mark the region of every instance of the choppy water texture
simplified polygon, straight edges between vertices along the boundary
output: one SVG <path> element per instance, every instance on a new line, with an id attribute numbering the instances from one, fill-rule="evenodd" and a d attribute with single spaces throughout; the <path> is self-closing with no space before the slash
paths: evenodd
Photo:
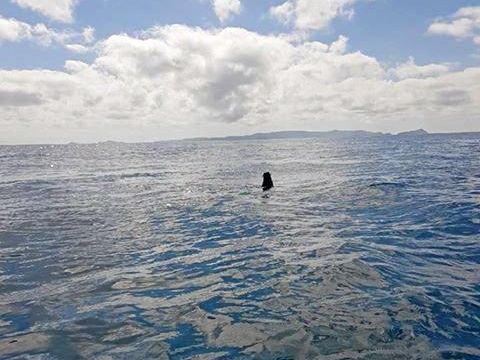
<path id="1" fill-rule="evenodd" d="M 0 358 L 63 359 L 90 358 L 117 359 L 480 359 L 480 136 L 471 135 L 367 139 L 167 143 L 0 147 Z M 276 187 L 266 199 L 260 189 L 263 171 L 271 171 Z"/>

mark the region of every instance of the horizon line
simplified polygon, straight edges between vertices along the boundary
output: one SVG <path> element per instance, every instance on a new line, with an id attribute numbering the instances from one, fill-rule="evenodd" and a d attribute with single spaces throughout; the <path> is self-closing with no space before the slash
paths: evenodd
<path id="1" fill-rule="evenodd" d="M 397 136 L 401 134 L 409 133 L 417 131 L 425 131 L 427 135 L 449 135 L 472 134 L 480 133 L 480 130 L 474 131 L 444 132 L 430 132 L 422 128 L 400 131 L 395 133 L 379 131 L 359 129 L 339 130 L 340 129 L 324 130 L 282 130 L 258 132 L 242 135 L 236 135 L 214 136 L 213 137 L 205 136 L 176 138 L 159 140 L 133 141 L 114 140 L 110 139 L 106 140 L 100 140 L 93 142 L 72 141 L 45 143 L 0 143 L 0 146 L 58 146 L 75 144 L 76 145 L 93 145 L 105 143 L 141 144 L 150 144 L 163 142 L 188 141 L 194 141 L 219 140 L 231 138 L 246 138 L 257 135 L 262 135 L 293 132 L 314 133 L 350 132 L 362 132 L 380 136 Z M 279 140 L 277 139 L 249 139 L 252 140 Z"/>

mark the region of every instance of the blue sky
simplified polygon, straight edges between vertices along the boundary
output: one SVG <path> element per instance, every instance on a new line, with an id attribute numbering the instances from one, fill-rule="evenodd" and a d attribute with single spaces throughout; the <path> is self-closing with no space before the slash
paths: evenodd
<path id="1" fill-rule="evenodd" d="M 373 56 L 384 62 L 401 62 L 412 56 L 421 64 L 436 62 L 454 62 L 466 66 L 478 64 L 480 59 L 470 56 L 478 51 L 478 46 L 469 41 L 460 41 L 454 38 L 431 36 L 427 34 L 428 27 L 436 18 L 450 15 L 463 6 L 480 5 L 480 1 L 444 0 L 384 0 L 382 1 L 360 3 L 355 6 L 356 16 L 351 20 L 335 19 L 330 27 L 313 33 L 312 38 L 324 42 L 332 42 L 340 33 L 349 36 L 351 48 Z M 73 28 L 80 29 L 86 26 L 94 26 L 98 38 L 104 38 L 117 33 L 126 32 L 132 34 L 155 25 L 162 25 L 178 23 L 209 28 L 222 26 L 208 1 L 190 0 L 164 0 L 160 1 L 148 0 L 83 0 L 75 8 L 75 24 L 64 24 L 51 20 L 40 14 L 22 8 L 8 1 L 0 2 L 0 14 L 6 17 L 13 17 L 31 23 L 44 22 L 55 28 Z M 21 67 L 26 68 L 62 68 L 65 60 L 72 55 L 60 47 L 49 49 L 30 43 L 3 43 L 0 48 L 0 67 L 9 69 Z M 283 2 L 276 0 L 245 0 L 242 13 L 229 21 L 227 25 L 242 27 L 262 34 L 285 32 L 289 29 L 268 16 L 268 9 Z"/>
<path id="2" fill-rule="evenodd" d="M 4 128 L 14 132 L 19 141 L 93 141 L 111 138 L 134 141 L 173 137 L 215 135 L 298 128 L 326 130 L 333 128 L 361 128 L 371 130 L 398 131 L 413 127 L 428 127 L 433 131 L 480 130 L 480 120 L 475 110 L 479 89 L 466 78 L 477 77 L 480 62 L 480 1 L 424 0 L 333 0 L 337 8 L 325 7 L 320 0 L 215 0 L 228 12 L 222 22 L 213 0 L 35 0 L 5 0 L 0 3 L 0 68 L 4 77 L 4 101 L 0 83 L 0 109 L 4 114 Z M 97 71 L 97 77 L 112 75 L 123 83 L 106 83 L 112 77 L 104 77 L 90 93 L 105 86 L 109 89 L 123 87 L 128 74 L 148 99 L 143 115 L 120 106 L 129 101 L 136 103 L 130 96 L 116 105 L 122 113 L 112 117 L 122 120 L 111 133 L 111 114 L 91 122 L 80 115 L 91 110 L 84 104 L 110 103 L 110 98 L 92 102 L 83 98 L 65 98 L 75 108 L 68 114 L 59 111 L 54 103 L 60 95 L 52 95 L 48 84 L 65 81 L 68 87 L 85 80 L 88 71 Z M 189 37 L 197 39 L 198 34 L 209 43 L 207 52 L 222 49 L 230 52 L 228 58 L 233 64 L 211 63 L 211 69 L 226 65 L 223 72 L 206 73 L 219 88 L 211 88 L 208 81 L 190 74 L 197 87 L 175 89 L 150 72 L 140 83 L 137 60 L 142 64 L 180 51 L 189 58 L 190 52 L 184 48 Z M 350 99 L 340 92 L 349 81 L 361 90 L 358 78 L 382 93 L 391 91 L 395 99 L 402 97 L 408 85 L 422 97 L 427 88 L 437 93 L 422 104 L 405 101 L 395 107 L 379 105 L 375 99 L 366 99 L 364 93 Z M 262 60 L 270 54 L 265 46 L 255 47 L 261 41 L 279 51 L 278 46 L 285 46 L 285 51 L 292 52 L 287 59 L 268 59 L 279 66 L 267 77 L 262 75 L 263 65 L 245 70 L 239 82 L 214 77 L 232 70 L 232 64 L 243 67 L 241 48 Z M 297 99 L 271 98 L 272 92 L 281 92 L 280 97 L 289 92 L 289 81 L 303 81 L 298 76 L 299 60 L 301 56 L 302 75 L 314 71 L 316 81 L 308 84 L 308 92 Z M 169 107 L 162 107 L 154 102 L 167 95 L 193 107 L 175 120 L 153 120 L 152 111 L 158 110 L 157 118 L 169 117 Z M 148 58 L 133 60 L 124 47 L 131 46 L 133 53 L 138 45 Z M 237 42 L 236 48 L 224 48 L 222 41 L 231 42 L 229 35 Z M 279 112 L 275 102 L 290 102 L 291 106 Z M 186 68 L 179 73 L 169 72 L 164 79 L 186 75 Z M 242 43 L 240 30 L 256 37 Z M 342 38 L 341 52 L 328 47 Z M 159 83 L 166 87 L 160 95 L 151 92 Z M 166 30 L 172 23 L 186 25 L 180 30 Z M 206 98 L 197 96 L 200 88 L 213 93 Z M 95 39 L 87 39 L 83 33 L 85 28 L 91 29 Z M 458 98 L 458 106 L 448 101 L 440 105 L 442 98 Z M 316 47 L 317 55 L 304 50 L 313 44 L 323 44 Z M 39 75 L 44 80 L 42 93 L 37 93 Z M 66 119 L 49 123 L 43 119 L 53 116 Z M 153 29 L 165 29 L 166 32 L 145 35 Z M 269 120 L 279 115 L 296 120 Z M 308 113 L 311 108 L 322 109 L 324 116 L 319 116 L 317 111 Z M 37 136 L 34 131 L 39 127 L 48 133 Z M 55 8 L 71 11 L 60 15 L 54 12 Z M 219 36 L 210 36 L 232 27 L 238 32 L 223 31 Z M 39 33 L 35 28 L 39 23 L 47 29 Z M 283 40 L 283 45 L 271 43 L 269 39 Z M 220 88 L 232 95 L 217 95 Z M 409 119 L 415 112 L 419 114 L 417 121 Z M 28 35 L 18 33 L 20 26 L 27 31 Z M 70 94 L 77 94 L 82 89 L 70 89 Z M 149 48 L 154 39 L 159 48 Z M 259 114 L 268 114 L 268 123 Z M 130 62 L 123 63 L 122 56 L 127 56 Z M 82 76 L 72 69 L 82 68 Z M 13 137 L 6 135 L 2 141 L 6 142 Z M 176 43 L 177 33 L 183 43 Z M 24 104 L 19 99 L 32 99 Z M 328 86 L 330 94 L 322 92 Z M 73 122 L 76 130 L 70 131 Z"/>

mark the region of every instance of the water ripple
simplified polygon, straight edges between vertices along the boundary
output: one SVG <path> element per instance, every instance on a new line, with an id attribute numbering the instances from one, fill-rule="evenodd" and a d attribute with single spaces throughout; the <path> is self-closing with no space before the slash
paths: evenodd
<path id="1" fill-rule="evenodd" d="M 176 142 L 156 144 L 115 144 L 0 147 L 0 358 L 207 359 L 438 359 L 480 359 L 480 173 L 480 138 L 471 134 L 410 139 L 379 138 L 375 139 L 226 142 Z M 272 172 L 276 187 L 266 199 L 258 187 L 263 171 Z"/>

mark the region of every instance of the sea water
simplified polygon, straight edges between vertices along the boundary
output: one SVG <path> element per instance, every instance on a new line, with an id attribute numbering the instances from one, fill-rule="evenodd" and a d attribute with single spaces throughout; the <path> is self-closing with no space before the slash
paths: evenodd
<path id="1" fill-rule="evenodd" d="M 456 135 L 252 141 L 203 141 L 138 144 L 111 143 L 0 147 L 0 358 L 41 359 L 480 359 L 480 135 Z M 264 171 L 270 171 L 276 187 L 265 197 L 260 188 Z"/>

